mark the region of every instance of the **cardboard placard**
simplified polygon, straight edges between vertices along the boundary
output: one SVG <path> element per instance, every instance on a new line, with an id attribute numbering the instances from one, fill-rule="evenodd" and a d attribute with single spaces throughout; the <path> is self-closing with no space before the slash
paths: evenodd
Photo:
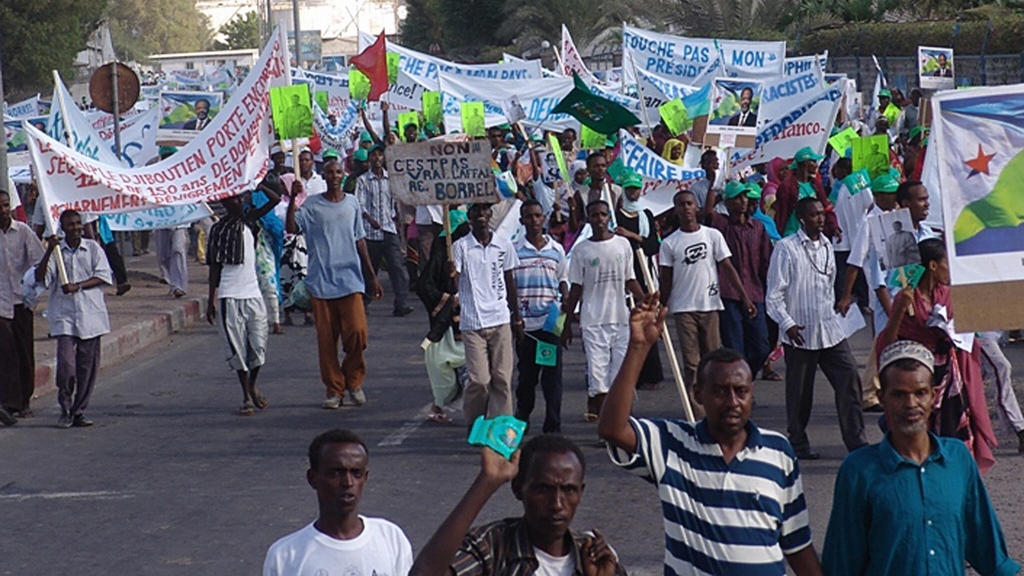
<path id="1" fill-rule="evenodd" d="M 483 102 L 462 102 L 460 108 L 463 132 L 471 137 L 486 137 L 484 105 Z"/>
<path id="2" fill-rule="evenodd" d="M 580 140 L 581 138 L 581 148 L 589 150 L 596 149 L 604 149 L 607 139 L 606 135 L 596 132 L 585 125 L 581 125 Z"/>
<path id="3" fill-rule="evenodd" d="M 314 136 L 310 100 L 309 86 L 305 84 L 287 86 L 271 88 L 270 95 L 274 126 L 279 139 L 308 138 Z"/>
<path id="4" fill-rule="evenodd" d="M 1012 330 L 1024 327 L 1024 307 L 1020 306 L 1000 305 L 1000 303 L 1016 302 L 1024 290 L 1024 281 L 1010 281 L 1006 282 L 950 286 L 952 301 L 955 312 L 955 326 L 958 333 L 964 333 L 1000 330 Z"/>
<path id="5" fill-rule="evenodd" d="M 441 105 L 441 94 L 437 91 L 425 91 L 422 96 L 424 121 L 439 125 L 443 124 L 443 113 Z"/>
<path id="6" fill-rule="evenodd" d="M 369 79 L 364 73 L 352 67 L 349 71 L 349 92 L 351 100 L 366 100 L 369 95 L 371 87 Z"/>
<path id="7" fill-rule="evenodd" d="M 663 104 L 658 108 L 661 119 L 672 135 L 678 135 L 683 133 L 693 124 L 681 99 L 677 98 Z"/>
<path id="8" fill-rule="evenodd" d="M 489 143 L 482 141 L 449 142 L 445 141 L 428 141 L 401 145 L 388 148 L 386 163 L 392 191 L 398 200 L 408 205 L 462 204 L 466 203 L 497 202 L 501 199 L 491 167 L 492 162 Z"/>

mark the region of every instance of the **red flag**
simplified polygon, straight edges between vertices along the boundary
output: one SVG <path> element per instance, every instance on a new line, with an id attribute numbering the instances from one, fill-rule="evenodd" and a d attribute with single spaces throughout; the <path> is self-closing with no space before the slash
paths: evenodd
<path id="1" fill-rule="evenodd" d="M 383 29 L 376 41 L 357 56 L 352 57 L 350 61 L 355 67 L 369 78 L 370 84 L 370 89 L 368 100 L 379 100 L 380 96 L 388 90 L 388 79 L 387 60 L 385 42 L 385 34 Z"/>

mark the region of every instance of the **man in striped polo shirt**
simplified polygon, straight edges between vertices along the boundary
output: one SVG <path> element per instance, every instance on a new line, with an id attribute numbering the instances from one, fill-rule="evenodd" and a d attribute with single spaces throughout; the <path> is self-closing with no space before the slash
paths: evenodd
<path id="1" fill-rule="evenodd" d="M 637 473 L 658 486 L 664 518 L 665 540 L 664 574 L 671 575 L 739 574 L 783 576 L 788 564 L 798 576 L 823 574 L 813 546 L 799 470 L 793 449 L 783 435 L 756 427 L 749 419 L 753 403 L 752 372 L 741 354 L 725 348 L 707 354 L 698 365 L 694 394 L 707 414 L 698 424 L 668 419 L 638 419 L 630 417 L 635 386 L 648 350 L 657 341 L 666 313 L 654 293 L 631 312 L 629 345 L 623 364 L 603 405 L 598 428 L 599 435 L 608 442 L 612 462 Z"/>

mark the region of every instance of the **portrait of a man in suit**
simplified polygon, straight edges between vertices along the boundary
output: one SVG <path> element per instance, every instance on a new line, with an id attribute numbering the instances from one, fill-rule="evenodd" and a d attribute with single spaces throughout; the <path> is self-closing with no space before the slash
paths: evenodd
<path id="1" fill-rule="evenodd" d="M 755 127 L 757 123 L 757 113 L 751 110 L 752 101 L 754 96 L 753 88 L 746 87 L 741 90 L 740 97 L 740 111 L 729 118 L 728 123 L 729 126 L 734 126 Z"/>
<path id="2" fill-rule="evenodd" d="M 210 104 L 209 99 L 202 98 L 197 100 L 194 106 L 196 117 L 187 121 L 182 128 L 185 130 L 194 130 L 198 131 L 203 129 L 209 124 L 210 120 L 209 116 Z"/>

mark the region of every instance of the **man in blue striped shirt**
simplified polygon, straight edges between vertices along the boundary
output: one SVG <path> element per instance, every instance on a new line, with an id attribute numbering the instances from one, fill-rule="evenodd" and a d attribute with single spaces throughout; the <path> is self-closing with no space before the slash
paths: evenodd
<path id="1" fill-rule="evenodd" d="M 704 356 L 699 364 L 694 392 L 707 416 L 696 424 L 670 419 L 637 419 L 630 417 L 635 385 L 649 348 L 657 341 L 666 313 L 654 293 L 632 311 L 630 322 L 630 340 L 623 364 L 604 403 L 599 422 L 598 434 L 609 443 L 609 452 L 613 462 L 640 475 L 658 486 L 664 518 L 665 540 L 664 574 L 669 575 L 739 574 L 784 576 L 787 562 L 798 576 L 823 574 L 812 542 L 802 484 L 794 450 L 783 435 L 756 427 L 749 419 L 753 403 L 752 374 L 742 355 L 724 348 Z"/>

